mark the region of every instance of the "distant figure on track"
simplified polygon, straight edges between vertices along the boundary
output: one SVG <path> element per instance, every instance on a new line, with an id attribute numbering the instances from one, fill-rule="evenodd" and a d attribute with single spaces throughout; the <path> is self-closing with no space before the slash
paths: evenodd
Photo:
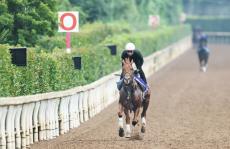
<path id="1" fill-rule="evenodd" d="M 200 70 L 204 72 L 206 72 L 207 68 L 207 65 L 210 51 L 208 47 L 207 48 L 208 39 L 207 35 L 203 33 L 201 33 L 200 32 L 199 36 L 198 40 L 199 39 L 197 51 L 200 65 Z"/>

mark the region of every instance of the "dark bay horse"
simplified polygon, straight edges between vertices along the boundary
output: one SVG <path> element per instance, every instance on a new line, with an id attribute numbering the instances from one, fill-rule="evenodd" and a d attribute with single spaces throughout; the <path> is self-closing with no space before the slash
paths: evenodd
<path id="1" fill-rule="evenodd" d="M 203 34 L 202 34 L 199 40 L 199 44 L 198 51 L 197 49 L 200 65 L 200 69 L 204 72 L 206 72 L 208 62 L 209 54 L 210 51 L 208 47 L 207 46 L 208 39 L 206 38 L 208 38 L 207 35 Z"/>
<path id="2" fill-rule="evenodd" d="M 134 79 L 135 75 L 132 65 L 133 62 L 130 62 L 129 58 L 122 61 L 123 65 L 122 70 L 123 79 L 123 83 L 122 87 L 120 91 L 119 106 L 119 110 L 118 114 L 119 120 L 118 118 L 119 126 L 119 135 L 120 137 L 124 137 L 125 133 L 123 126 L 123 120 L 122 115 L 123 117 L 123 112 L 125 113 L 126 123 L 126 136 L 127 138 L 131 137 L 130 117 L 132 112 L 134 112 L 132 123 L 133 128 L 135 128 L 136 124 L 138 123 L 138 119 L 141 111 L 141 108 L 143 108 L 141 115 L 141 119 L 142 123 L 141 132 L 145 134 L 146 120 L 146 112 L 149 104 L 150 96 L 150 92 L 149 92 L 145 95 L 145 99 L 143 99 L 143 95 L 142 91 L 140 87 Z"/>

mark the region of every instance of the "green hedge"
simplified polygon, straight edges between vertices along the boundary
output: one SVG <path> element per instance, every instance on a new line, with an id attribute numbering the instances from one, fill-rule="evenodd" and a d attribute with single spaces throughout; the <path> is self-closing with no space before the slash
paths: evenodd
<path id="1" fill-rule="evenodd" d="M 155 52 L 157 50 L 161 49 L 174 42 L 175 42 L 189 34 L 191 29 L 189 25 L 183 25 L 179 26 L 167 27 L 162 27 L 154 32 L 150 31 L 146 31 L 142 32 L 127 34 L 123 34 L 115 36 L 112 38 L 106 38 L 102 43 L 102 45 L 105 45 L 111 43 L 118 45 L 118 49 L 123 50 L 125 43 L 128 41 L 132 42 L 136 44 L 136 47 L 140 49 L 144 56 L 146 56 L 150 54 Z"/>
<path id="2" fill-rule="evenodd" d="M 195 27 L 199 26 L 203 31 L 212 32 L 230 32 L 230 18 L 212 17 L 189 17 L 186 22 L 191 24 L 194 28 Z"/>
<path id="3" fill-rule="evenodd" d="M 71 43 L 72 47 L 76 48 L 83 47 L 88 47 L 89 43 L 91 44 L 89 45 L 96 45 L 101 42 L 107 37 L 111 37 L 116 34 L 125 33 L 130 33 L 131 31 L 131 26 L 124 22 L 120 22 L 112 23 L 105 24 L 101 22 L 97 22 L 97 23 L 90 24 L 86 24 L 81 28 L 79 33 L 72 33 L 71 36 Z M 57 33 L 57 35 L 53 37 L 47 37 L 49 36 L 44 37 L 38 41 L 37 47 L 41 49 L 46 49 L 46 51 L 51 51 L 56 48 L 65 48 L 65 33 Z"/>
<path id="4" fill-rule="evenodd" d="M 190 30 L 189 26 L 177 26 L 173 27 L 164 27 L 153 32 L 129 33 L 124 33 L 116 36 L 114 32 L 110 34 L 113 35 L 104 39 L 102 38 L 96 42 L 102 41 L 97 44 L 93 40 L 94 44 L 85 46 L 84 48 L 73 48 L 73 52 L 69 55 L 62 50 L 56 48 L 53 52 L 46 52 L 43 50 L 38 51 L 29 47 L 28 54 L 28 67 L 17 67 L 11 64 L 11 62 L 8 45 L 0 45 L 0 58 L 1 56 L 0 65 L 0 96 L 16 96 L 40 93 L 67 89 L 92 82 L 120 68 L 120 55 L 126 42 L 130 41 L 134 42 L 144 55 L 148 55 L 153 52 L 164 47 L 169 44 L 176 41 L 189 34 L 190 34 Z M 82 70 L 74 70 L 72 59 L 73 56 L 82 56 Z M 108 49 L 104 46 L 108 44 L 118 44 L 118 56 L 111 56 Z"/>

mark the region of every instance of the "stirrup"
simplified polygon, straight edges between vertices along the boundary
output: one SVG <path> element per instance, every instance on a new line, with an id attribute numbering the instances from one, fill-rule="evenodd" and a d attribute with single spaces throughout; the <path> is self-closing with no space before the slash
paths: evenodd
<path id="1" fill-rule="evenodd" d="M 143 99 L 145 99 L 146 94 L 147 95 L 149 88 L 147 84 L 146 83 L 147 88 L 146 86 L 145 92 L 144 90 L 142 94 L 143 95 Z"/>

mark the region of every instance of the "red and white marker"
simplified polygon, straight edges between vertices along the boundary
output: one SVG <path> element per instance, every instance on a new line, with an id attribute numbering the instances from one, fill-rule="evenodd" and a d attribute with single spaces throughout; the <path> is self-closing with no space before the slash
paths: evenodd
<path id="1" fill-rule="evenodd" d="M 149 15 L 149 21 L 148 22 L 149 26 L 150 26 L 154 28 L 158 27 L 160 24 L 160 16 L 158 15 Z"/>
<path id="2" fill-rule="evenodd" d="M 59 23 L 58 32 L 66 32 L 66 49 L 67 53 L 70 53 L 71 51 L 71 32 L 79 32 L 79 12 L 75 11 L 70 11 L 66 12 L 58 12 L 58 21 Z"/>

